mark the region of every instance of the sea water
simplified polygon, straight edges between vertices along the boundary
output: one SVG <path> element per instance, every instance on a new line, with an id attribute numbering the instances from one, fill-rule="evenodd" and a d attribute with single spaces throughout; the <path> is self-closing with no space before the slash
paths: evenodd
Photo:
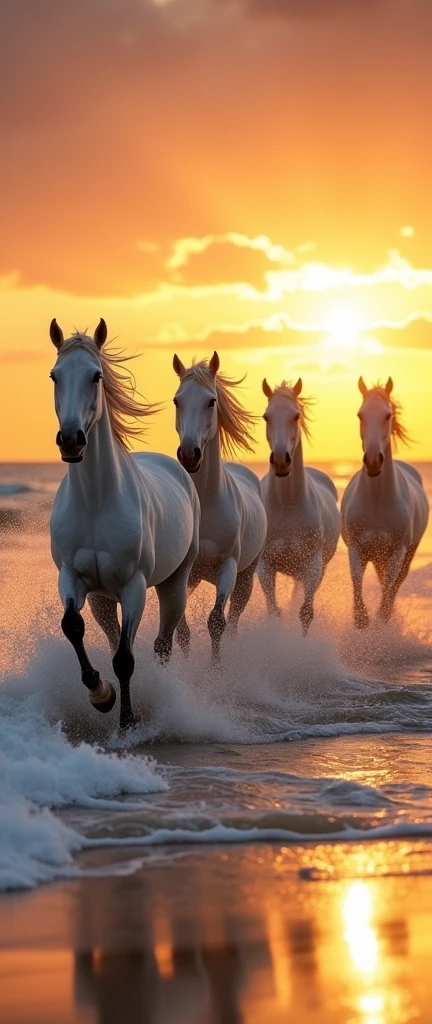
<path id="1" fill-rule="evenodd" d="M 317 596 L 314 621 L 307 639 L 302 638 L 298 620 L 298 601 L 289 580 L 279 580 L 279 602 L 285 610 L 281 621 L 268 621 L 258 582 L 236 637 L 224 635 L 221 670 L 210 669 L 210 643 L 205 622 L 212 603 L 212 588 L 201 585 L 188 604 L 193 646 L 187 661 L 177 647 L 168 668 L 155 663 L 151 650 L 157 630 L 157 602 L 151 592 L 135 646 L 136 668 L 131 688 L 133 702 L 142 724 L 125 739 L 118 739 L 118 703 L 109 716 L 98 715 L 89 703 L 74 652 L 61 633 L 56 571 L 49 552 L 49 512 L 64 466 L 0 465 L 0 619 L 1 641 L 0 724 L 0 889 L 26 888 L 82 872 L 76 854 L 92 848 L 119 847 L 119 860 L 108 865 L 111 872 L 135 870 L 138 864 L 178 856 L 193 844 L 275 841 L 290 845 L 309 840 L 345 840 L 432 834 L 432 771 L 430 754 L 432 725 L 432 524 L 419 549 L 411 573 L 401 589 L 392 621 L 386 628 L 374 622 L 358 634 L 352 626 L 352 596 L 346 551 L 342 542 Z M 105 677 L 115 682 L 105 638 L 86 610 L 86 637 L 91 659 Z M 372 611 L 378 606 L 379 587 L 371 569 L 365 579 L 366 602 Z M 327 466 L 341 493 L 356 466 Z M 429 497 L 432 492 L 432 464 L 419 465 Z M 135 848 L 127 859 L 120 851 Z"/>

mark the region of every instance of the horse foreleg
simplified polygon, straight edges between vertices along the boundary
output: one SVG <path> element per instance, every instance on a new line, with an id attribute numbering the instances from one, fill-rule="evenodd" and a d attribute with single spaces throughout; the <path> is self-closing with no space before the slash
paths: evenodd
<path id="1" fill-rule="evenodd" d="M 100 594 L 88 594 L 88 601 L 93 617 L 105 634 L 109 642 L 111 653 L 114 654 L 118 646 L 120 635 L 120 628 L 117 615 L 117 602 Z"/>
<path id="2" fill-rule="evenodd" d="M 412 559 L 416 549 L 417 545 L 407 551 L 405 548 L 393 554 L 388 563 L 384 581 L 382 597 L 378 613 L 378 618 L 387 624 L 392 614 L 395 599 L 398 591 L 401 585 L 408 573 Z"/>
<path id="3" fill-rule="evenodd" d="M 258 563 L 257 558 L 249 567 L 241 572 L 237 577 L 234 589 L 231 596 L 228 619 L 229 628 L 236 633 L 239 619 L 246 607 L 252 595 L 254 576 Z"/>
<path id="4" fill-rule="evenodd" d="M 136 723 L 131 704 L 130 695 L 130 681 L 134 671 L 135 663 L 133 652 L 133 646 L 137 630 L 144 610 L 146 597 L 146 581 L 141 571 L 136 571 L 130 580 L 121 590 L 120 600 L 122 620 L 119 644 L 112 663 L 114 671 L 119 681 L 120 687 L 120 730 L 133 727 Z"/>
<path id="5" fill-rule="evenodd" d="M 87 589 L 82 579 L 73 572 L 63 567 L 59 579 L 59 592 L 64 608 L 64 613 L 61 624 L 63 632 L 74 648 L 81 668 L 81 675 L 82 681 L 89 691 L 89 700 L 96 709 L 105 713 L 110 711 L 114 705 L 116 698 L 116 691 L 110 683 L 102 681 L 98 671 L 94 669 L 88 657 L 84 644 L 85 625 L 84 620 L 80 612 L 85 602 L 87 594 Z"/>
<path id="6" fill-rule="evenodd" d="M 264 594 L 266 602 L 268 615 L 280 617 L 281 612 L 276 602 L 276 571 L 271 563 L 267 558 L 263 557 L 260 561 L 258 567 L 258 578 Z"/>
<path id="7" fill-rule="evenodd" d="M 349 546 L 349 563 L 354 595 L 354 623 L 357 629 L 361 629 L 366 628 L 369 622 L 369 616 L 363 598 L 362 590 L 363 578 L 368 558 L 354 546 Z"/>
<path id="8" fill-rule="evenodd" d="M 306 635 L 313 619 L 313 602 L 315 594 L 323 577 L 324 571 L 322 553 L 318 552 L 314 557 L 309 564 L 304 575 L 304 601 L 300 609 L 299 615 L 302 626 L 303 634 Z"/>
<path id="9" fill-rule="evenodd" d="M 237 563 L 234 557 L 231 556 L 223 562 L 219 571 L 217 586 L 216 602 L 208 620 L 208 627 L 210 635 L 212 648 L 212 664 L 217 666 L 220 662 L 220 642 L 224 631 L 226 627 L 225 612 L 226 605 L 235 587 L 237 576 Z"/>

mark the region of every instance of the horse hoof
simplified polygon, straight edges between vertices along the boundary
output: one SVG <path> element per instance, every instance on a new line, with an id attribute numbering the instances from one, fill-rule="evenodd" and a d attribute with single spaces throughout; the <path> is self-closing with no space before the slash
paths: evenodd
<path id="1" fill-rule="evenodd" d="M 119 726 L 117 731 L 117 735 L 119 739 L 124 739 L 130 731 L 140 726 L 141 722 L 141 718 L 138 716 L 133 716 L 125 725 Z"/>
<path id="2" fill-rule="evenodd" d="M 111 683 L 107 682 L 102 683 L 104 694 L 102 698 L 97 699 L 97 694 L 90 691 L 89 694 L 89 700 L 93 707 L 100 712 L 105 714 L 111 711 L 115 704 L 117 695 L 115 689 Z"/>

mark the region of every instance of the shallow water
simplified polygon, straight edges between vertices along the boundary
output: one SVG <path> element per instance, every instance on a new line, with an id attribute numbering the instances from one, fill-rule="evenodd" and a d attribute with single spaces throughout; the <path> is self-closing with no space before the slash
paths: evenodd
<path id="1" fill-rule="evenodd" d="M 300 634 L 290 583 L 280 581 L 280 602 L 287 611 L 282 622 L 267 621 L 258 584 L 236 639 L 225 636 L 221 672 L 210 671 L 206 620 L 213 592 L 202 586 L 189 602 L 194 645 L 188 662 L 177 649 L 168 668 L 157 666 L 150 651 L 157 627 L 157 605 L 151 594 L 136 646 L 137 666 L 131 692 L 143 724 L 126 741 L 117 739 L 118 707 L 108 716 L 98 716 L 89 705 L 73 651 L 61 635 L 56 572 L 49 555 L 48 512 L 63 467 L 0 467 L 0 627 L 3 657 L 0 696 L 0 799 L 3 826 L 0 841 L 0 888 L 24 888 L 86 870 L 75 854 L 111 845 L 119 847 L 119 861 L 109 871 L 134 870 L 143 857 L 148 864 L 179 855 L 193 843 L 247 843 L 274 839 L 290 844 L 319 839 L 335 841 L 369 837 L 427 836 L 432 833 L 432 771 L 430 765 L 430 734 L 432 730 L 432 524 L 421 546 L 412 571 L 401 591 L 393 621 L 386 629 L 373 624 L 365 633 L 355 633 L 351 620 L 351 594 L 346 553 L 342 543 L 318 595 L 314 625 L 306 642 Z M 97 667 L 113 680 L 105 638 L 86 612 L 88 644 Z M 371 572 L 366 581 L 367 604 L 376 608 L 379 588 Z M 126 868 L 121 846 L 141 845 L 140 857 Z M 334 466 L 331 473 L 341 489 L 355 467 Z M 432 465 L 420 466 L 429 494 L 432 490 Z"/>

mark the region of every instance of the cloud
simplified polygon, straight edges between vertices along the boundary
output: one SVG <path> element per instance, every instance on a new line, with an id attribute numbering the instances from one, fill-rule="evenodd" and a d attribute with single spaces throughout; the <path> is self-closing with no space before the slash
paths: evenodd
<path id="1" fill-rule="evenodd" d="M 265 274 L 271 266 L 280 268 L 291 265 L 295 262 L 293 254 L 280 245 L 275 244 L 266 236 L 249 237 L 235 232 L 229 232 L 223 235 L 209 235 L 199 238 L 191 237 L 181 238 L 174 242 L 171 254 L 165 265 L 174 281 L 185 286 L 205 286 L 229 283 L 247 284 L 259 290 L 267 288 Z"/>
<path id="2" fill-rule="evenodd" d="M 170 333 L 161 332 L 160 336 L 145 347 L 183 349 L 197 353 L 202 351 L 210 353 L 215 350 L 265 349 L 270 348 L 274 349 L 309 345 L 322 336 L 322 331 L 309 330 L 289 325 L 287 317 L 270 317 L 260 322 L 251 322 L 238 326 L 225 324 L 193 337 L 187 336 L 179 326 L 171 325 Z"/>
<path id="3" fill-rule="evenodd" d="M 316 19 L 320 21 L 338 15 L 345 17 L 354 16 L 369 16 L 371 12 L 380 10 L 387 0 L 218 0 L 219 4 L 235 3 L 243 5 L 247 13 L 253 16 L 264 18 L 276 18 L 290 20 L 307 20 Z"/>
<path id="4" fill-rule="evenodd" d="M 413 319 L 399 328 L 379 327 L 376 329 L 371 329 L 370 334 L 388 348 L 403 348 L 415 350 L 432 350 L 432 310 L 430 320 L 423 317 Z"/>

